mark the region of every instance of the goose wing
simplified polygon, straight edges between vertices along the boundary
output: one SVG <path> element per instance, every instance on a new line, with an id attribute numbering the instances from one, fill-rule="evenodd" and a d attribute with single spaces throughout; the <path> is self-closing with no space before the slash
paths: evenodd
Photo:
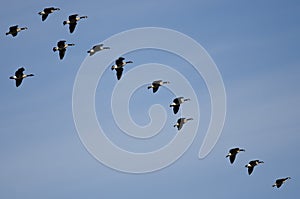
<path id="1" fill-rule="evenodd" d="M 61 60 L 63 59 L 66 51 L 65 47 L 64 49 L 59 50 L 59 56 Z"/>
<path id="2" fill-rule="evenodd" d="M 174 107 L 173 105 L 173 110 L 174 114 L 177 114 L 179 110 L 180 105 L 175 105 Z"/>
<path id="3" fill-rule="evenodd" d="M 124 58 L 122 57 L 118 58 L 115 62 L 115 64 L 119 67 L 123 66 L 123 62 Z"/>
<path id="4" fill-rule="evenodd" d="M 19 87 L 21 84 L 23 80 L 23 78 L 18 79 L 14 80 L 16 81 L 16 87 Z"/>
<path id="5" fill-rule="evenodd" d="M 69 29 L 70 33 L 73 33 L 77 24 L 76 20 L 74 23 L 70 23 L 69 25 Z"/>
<path id="6" fill-rule="evenodd" d="M 155 85 L 153 88 L 153 93 L 156 93 L 158 90 L 159 86 Z"/>
<path id="7" fill-rule="evenodd" d="M 42 21 L 45 21 L 47 19 L 48 15 L 45 11 L 46 14 L 43 14 L 42 17 Z"/>
<path id="8" fill-rule="evenodd" d="M 179 119 L 177 120 L 179 121 L 177 121 L 179 125 L 178 128 L 178 130 L 182 130 L 180 129 L 182 128 L 184 123 L 183 124 L 183 119 L 181 118 Z"/>
<path id="9" fill-rule="evenodd" d="M 9 29 L 10 32 L 13 32 L 17 30 L 18 26 L 19 25 L 14 25 L 16 26 L 11 26 Z"/>
<path id="10" fill-rule="evenodd" d="M 252 166 L 250 167 L 248 167 L 248 174 L 251 175 L 252 171 L 253 173 L 254 167 Z"/>
<path id="11" fill-rule="evenodd" d="M 232 163 L 233 165 L 233 161 L 234 162 L 236 157 L 236 153 L 231 153 L 230 157 L 229 157 L 231 165 Z"/>
<path id="12" fill-rule="evenodd" d="M 122 76 L 123 70 L 125 70 L 121 67 L 122 68 L 118 68 L 114 69 L 116 70 L 117 79 L 120 80 Z"/>

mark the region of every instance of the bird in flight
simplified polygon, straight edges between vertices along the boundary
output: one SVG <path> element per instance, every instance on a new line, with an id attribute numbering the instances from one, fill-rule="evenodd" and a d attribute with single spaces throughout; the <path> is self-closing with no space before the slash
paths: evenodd
<path id="1" fill-rule="evenodd" d="M 27 75 L 23 73 L 25 70 L 23 67 L 19 68 L 15 73 L 15 75 L 10 77 L 10 79 L 14 79 L 16 83 L 16 87 L 19 87 L 21 84 L 23 80 L 24 79 L 31 76 L 34 76 L 34 74 L 29 74 Z"/>
<path id="2" fill-rule="evenodd" d="M 284 182 L 285 183 L 288 179 L 291 179 L 291 177 L 287 177 L 285 178 L 281 178 L 276 180 L 274 184 L 271 186 L 273 187 L 277 186 L 275 187 L 280 188 Z"/>
<path id="3" fill-rule="evenodd" d="M 107 47 L 102 44 L 99 44 L 94 46 L 89 50 L 86 52 L 89 53 L 90 57 L 91 56 L 98 52 L 106 49 L 110 49 L 110 47 Z"/>
<path id="4" fill-rule="evenodd" d="M 70 15 L 68 18 L 68 20 L 64 21 L 63 20 L 63 25 L 69 24 L 69 29 L 70 33 L 73 33 L 77 24 L 77 23 L 80 19 L 87 18 L 89 17 L 85 16 L 80 16 L 77 14 L 73 14 L 74 15 Z"/>
<path id="5" fill-rule="evenodd" d="M 169 84 L 170 82 L 169 81 L 157 80 L 155 81 L 153 81 L 151 85 L 146 88 L 151 89 L 152 88 L 153 89 L 153 93 L 156 93 L 158 91 L 159 87 L 165 84 Z"/>
<path id="6" fill-rule="evenodd" d="M 56 47 L 53 47 L 53 50 L 54 52 L 59 51 L 59 56 L 61 60 L 64 58 L 65 53 L 68 46 L 73 46 L 76 44 L 67 44 L 65 40 L 61 40 L 60 42 L 59 40 Z"/>
<path id="7" fill-rule="evenodd" d="M 111 70 L 114 70 L 115 69 L 117 73 L 116 73 L 118 81 L 119 80 L 120 80 L 122 76 L 123 70 L 124 70 L 123 68 L 126 64 L 133 63 L 132 61 L 125 61 L 127 62 L 123 61 L 126 59 L 122 57 L 119 57 L 115 62 L 115 66 L 114 64 L 111 68 Z"/>
<path id="8" fill-rule="evenodd" d="M 170 107 L 173 107 L 173 110 L 174 114 L 177 114 L 179 110 L 181 104 L 187 101 L 189 101 L 191 100 L 187 98 L 186 100 L 184 97 L 178 97 L 174 99 L 172 104 L 170 104 Z"/>
<path id="9" fill-rule="evenodd" d="M 9 27 L 9 31 L 5 33 L 7 34 L 5 35 L 7 35 L 11 34 L 13 37 L 17 36 L 18 33 L 23 30 L 27 30 L 28 28 L 27 27 L 23 27 L 19 28 L 18 25 L 13 26 Z"/>
<path id="10" fill-rule="evenodd" d="M 44 8 L 44 10 L 38 13 L 38 14 L 42 16 L 42 21 L 45 21 L 47 19 L 48 15 L 52 13 L 57 10 L 60 10 L 60 8 L 50 7 L 46 8 Z"/>
<path id="11" fill-rule="evenodd" d="M 230 162 L 232 165 L 235 160 L 237 154 L 242 151 L 245 151 L 245 149 L 235 148 L 233 148 L 229 150 L 229 152 L 226 157 L 227 159 L 229 157 Z"/>
<path id="12" fill-rule="evenodd" d="M 193 118 L 180 118 L 176 121 L 178 122 L 174 125 L 175 128 L 176 126 L 178 130 L 182 130 L 181 129 L 185 123 L 186 123 L 191 120 L 193 120 Z"/>
<path id="13" fill-rule="evenodd" d="M 248 173 L 250 176 L 253 171 L 254 167 L 262 163 L 265 163 L 263 161 L 257 160 L 253 160 L 251 161 L 246 165 L 244 166 L 248 168 Z"/>

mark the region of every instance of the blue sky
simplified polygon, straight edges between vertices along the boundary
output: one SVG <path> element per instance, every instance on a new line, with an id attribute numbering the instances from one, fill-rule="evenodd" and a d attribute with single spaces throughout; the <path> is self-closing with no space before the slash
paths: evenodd
<path id="1" fill-rule="evenodd" d="M 300 115 L 299 63 L 300 5 L 299 1 L 200 1 L 196 0 L 178 1 L 165 0 L 141 1 L 101 1 L 93 0 L 81 1 L 75 0 L 70 3 L 55 1 L 44 2 L 15 0 L 2 2 L 3 9 L 0 15 L 0 46 L 1 50 L 0 87 L 2 93 L 0 110 L 1 114 L 0 165 L 0 198 L 130 198 L 242 198 L 252 198 L 254 194 L 261 198 L 295 198 L 299 193 L 300 174 L 299 169 L 299 149 L 300 131 L 298 119 Z M 191 37 L 204 47 L 217 65 L 223 78 L 227 96 L 227 113 L 225 125 L 221 136 L 214 149 L 206 158 L 199 160 L 197 155 L 204 136 L 202 132 L 208 126 L 210 107 L 209 96 L 201 78 L 195 79 L 193 70 L 189 69 L 182 71 L 181 66 L 188 68 L 188 64 L 168 53 L 149 50 L 128 53 L 125 57 L 134 61 L 132 67 L 151 62 L 168 64 L 191 78 L 194 84 L 200 85 L 198 95 L 203 122 L 193 144 L 181 158 L 167 168 L 151 173 L 137 175 L 118 172 L 101 164 L 88 153 L 78 136 L 72 116 L 72 96 L 73 86 L 78 69 L 87 55 L 86 51 L 92 46 L 120 32 L 130 29 L 148 26 L 170 28 L 181 32 Z M 99 118 L 113 133 L 106 135 L 125 148 L 129 145 L 129 150 L 143 150 L 144 144 L 151 149 L 157 145 L 161 146 L 176 132 L 174 128 L 161 135 L 163 141 L 155 140 L 155 144 L 117 137 L 123 132 L 111 121 L 111 113 L 105 114 L 108 110 L 105 104 L 96 103 L 96 111 Z M 147 112 L 152 103 L 168 104 L 174 96 L 164 87 L 157 95 L 162 101 L 150 94 L 144 95 L 141 87 L 133 97 L 130 104 L 133 120 L 142 125 L 149 123 Z M 115 75 L 108 67 L 103 77 L 107 87 L 100 83 L 97 90 L 96 101 L 104 100 L 106 104 L 110 103 L 109 96 L 116 81 Z M 79 22 L 74 34 L 69 34 L 68 29 L 61 24 L 73 12 L 90 17 Z M 8 79 L 20 66 L 24 66 L 27 73 L 34 73 L 36 77 L 25 79 L 21 87 L 16 88 L 14 82 Z M 59 60 L 57 53 L 53 53 L 52 49 L 61 38 L 77 45 L 69 48 L 63 61 Z M 235 146 L 244 147 L 246 152 L 238 156 L 235 164 L 231 165 L 225 157 L 228 149 Z M 243 166 L 251 159 L 262 159 L 266 163 L 258 166 L 250 177 Z M 58 6 L 61 10 L 49 16 L 45 22 L 41 22 L 38 12 L 49 6 Z M 4 36 L 10 25 L 28 26 L 28 30 L 22 32 L 16 37 Z M 276 178 L 291 176 L 291 180 L 278 190 L 271 187 Z M 167 106 L 168 121 L 172 122 L 176 119 Z M 142 105 L 134 106 L 135 101 L 144 101 Z"/>

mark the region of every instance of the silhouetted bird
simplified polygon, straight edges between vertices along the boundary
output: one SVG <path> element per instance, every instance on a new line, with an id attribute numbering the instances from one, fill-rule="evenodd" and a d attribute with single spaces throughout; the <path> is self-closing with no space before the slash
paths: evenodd
<path id="1" fill-rule="evenodd" d="M 19 28 L 18 25 L 14 25 L 16 26 L 12 26 L 10 27 L 8 32 L 6 32 L 6 36 L 7 35 L 11 34 L 13 37 L 17 36 L 18 32 L 23 31 L 21 30 L 26 30 L 29 28 L 25 27 Z"/>
<path id="2" fill-rule="evenodd" d="M 67 41 L 64 40 L 62 40 L 57 43 L 57 47 L 53 47 L 53 50 L 54 52 L 59 51 L 59 56 L 61 60 L 64 58 L 65 53 L 68 46 L 73 46 L 76 44 L 68 44 L 64 43 Z"/>
<path id="3" fill-rule="evenodd" d="M 79 20 L 85 18 L 89 18 L 86 16 L 78 16 L 78 14 L 72 14 L 74 15 L 70 15 L 68 19 L 70 19 L 65 21 L 64 20 L 63 25 L 69 24 L 69 29 L 70 33 L 73 33 L 77 24 L 77 20 L 78 22 Z"/>
<path id="4" fill-rule="evenodd" d="M 231 164 L 235 161 L 235 160 L 237 153 L 241 152 L 242 151 L 246 151 L 244 149 L 236 148 L 232 148 L 231 150 L 230 148 L 228 155 L 227 153 L 226 159 L 228 156 Z"/>
<path id="5" fill-rule="evenodd" d="M 102 44 L 97 45 L 93 46 L 89 51 L 86 52 L 90 54 L 90 56 L 94 55 L 96 52 L 107 49 L 110 49 L 110 47 L 106 47 Z"/>
<path id="6" fill-rule="evenodd" d="M 169 84 L 170 82 L 169 81 L 157 80 L 155 81 L 153 81 L 151 85 L 147 87 L 148 89 L 153 88 L 153 93 L 156 93 L 159 87 L 165 84 Z"/>
<path id="7" fill-rule="evenodd" d="M 10 79 L 14 79 L 16 83 L 16 87 L 19 87 L 21 84 L 24 78 L 31 77 L 29 76 L 34 76 L 33 74 L 29 74 L 27 75 L 23 73 L 25 70 L 22 66 L 21 68 L 20 68 L 16 71 L 14 76 L 9 77 Z"/>
<path id="8" fill-rule="evenodd" d="M 60 10 L 60 8 L 59 8 L 50 7 L 46 8 L 42 11 L 38 13 L 38 14 L 42 16 L 42 21 L 45 21 L 47 19 L 48 15 L 52 13 L 57 10 Z"/>
<path id="9" fill-rule="evenodd" d="M 271 186 L 273 187 L 277 186 L 275 187 L 280 188 L 284 182 L 285 182 L 289 179 L 291 179 L 291 177 L 287 177 L 285 178 L 277 179 L 273 185 Z"/>
<path id="10" fill-rule="evenodd" d="M 185 103 L 183 102 L 188 101 L 191 99 L 186 99 L 183 97 L 179 97 L 174 99 L 172 104 L 170 104 L 170 107 L 174 107 L 173 108 L 174 115 L 175 113 L 176 115 L 179 110 L 180 104 Z"/>
<path id="11" fill-rule="evenodd" d="M 247 165 L 244 166 L 248 168 L 248 173 L 250 176 L 253 171 L 254 167 L 258 165 L 258 164 L 265 163 L 263 161 L 258 160 L 254 160 L 250 161 Z"/>
<path id="12" fill-rule="evenodd" d="M 176 126 L 179 131 L 183 126 L 184 124 L 191 120 L 193 120 L 193 118 L 180 118 L 176 121 L 178 122 L 174 125 L 175 128 Z"/>
<path id="13" fill-rule="evenodd" d="M 115 69 L 117 73 L 116 73 L 118 81 L 119 80 L 120 80 L 122 76 L 123 71 L 123 67 L 127 64 L 130 63 L 134 63 L 131 61 L 126 61 L 128 62 L 123 61 L 126 59 L 122 57 L 119 57 L 115 62 L 115 66 L 114 64 L 111 68 L 111 70 L 114 70 Z"/>

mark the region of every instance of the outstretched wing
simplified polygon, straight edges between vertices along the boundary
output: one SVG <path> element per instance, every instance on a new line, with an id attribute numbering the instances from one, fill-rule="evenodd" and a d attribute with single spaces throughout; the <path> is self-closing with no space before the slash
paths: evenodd
<path id="1" fill-rule="evenodd" d="M 48 15 L 49 14 L 43 14 L 42 17 L 42 21 L 45 21 L 47 19 Z"/>
<path id="2" fill-rule="evenodd" d="M 179 105 L 175 105 L 174 107 L 173 105 L 173 110 L 174 114 L 177 114 L 179 110 L 180 105 L 179 107 Z"/>
<path id="3" fill-rule="evenodd" d="M 117 68 L 115 69 L 117 73 L 116 73 L 118 81 L 119 80 L 120 80 L 124 69 L 122 68 Z"/>
<path id="4" fill-rule="evenodd" d="M 69 26 L 70 33 L 73 33 L 77 24 L 76 22 L 74 23 L 70 23 Z"/>
<path id="5" fill-rule="evenodd" d="M 60 50 L 59 51 L 59 56 L 61 60 L 63 59 L 66 51 L 66 49 L 62 49 Z"/>
<path id="6" fill-rule="evenodd" d="M 16 79 L 16 87 L 19 87 L 21 85 L 23 78 L 19 78 L 21 79 Z"/>
<path id="7" fill-rule="evenodd" d="M 234 160 L 235 162 L 236 154 L 232 154 L 232 152 L 229 158 L 230 160 L 231 165 L 232 163 L 233 165 Z"/>
<path id="8" fill-rule="evenodd" d="M 253 171 L 254 167 L 252 166 L 253 167 L 248 167 L 248 173 L 250 176 Z"/>
<path id="9" fill-rule="evenodd" d="M 159 86 L 155 85 L 154 85 L 153 89 L 153 93 L 156 93 L 158 90 Z"/>

